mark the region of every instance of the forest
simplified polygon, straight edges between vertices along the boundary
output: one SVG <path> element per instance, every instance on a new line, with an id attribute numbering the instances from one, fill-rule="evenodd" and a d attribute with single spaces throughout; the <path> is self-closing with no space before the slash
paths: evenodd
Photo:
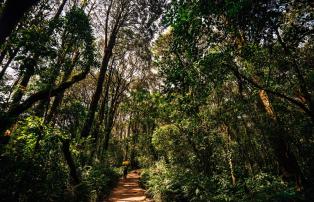
<path id="1" fill-rule="evenodd" d="M 145 191 L 148 201 L 165 202 L 314 202 L 314 3 L 310 0 L 0 0 L 0 202 L 30 202 L 51 201 L 88 202 L 105 201 L 121 178 L 124 170 L 140 172 L 139 185 Z"/>

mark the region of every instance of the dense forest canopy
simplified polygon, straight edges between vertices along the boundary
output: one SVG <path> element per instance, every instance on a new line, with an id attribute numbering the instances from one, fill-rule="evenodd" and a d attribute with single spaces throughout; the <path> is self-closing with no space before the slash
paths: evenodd
<path id="1" fill-rule="evenodd" d="M 121 174 L 125 161 L 130 162 L 129 169 L 141 169 L 141 184 L 155 201 L 314 201 L 314 3 L 306 0 L 100 0 L 0 0 L 0 167 L 0 197 L 2 201 L 103 201 Z"/>

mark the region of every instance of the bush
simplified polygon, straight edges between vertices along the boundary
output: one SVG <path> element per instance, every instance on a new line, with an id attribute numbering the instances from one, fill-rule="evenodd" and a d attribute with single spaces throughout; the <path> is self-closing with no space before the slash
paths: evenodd
<path id="1" fill-rule="evenodd" d="M 100 164 L 92 167 L 88 167 L 84 169 L 83 174 L 83 183 L 85 183 L 89 188 L 90 201 L 95 201 L 106 195 L 108 195 L 110 191 L 113 187 L 117 181 L 119 177 L 119 174 L 111 168 L 106 165 L 102 165 Z"/>
<path id="2" fill-rule="evenodd" d="M 87 202 L 92 202 L 101 201 L 105 196 L 109 194 L 110 191 L 113 187 L 117 181 L 119 177 L 118 173 L 111 168 L 106 165 L 97 164 L 99 165 L 87 166 L 83 169 L 82 174 L 82 180 L 80 184 L 74 187 L 70 185 L 66 191 L 66 192 L 64 201 L 68 201 L 75 202 L 77 201 L 82 202 L 86 201 Z"/>
<path id="3" fill-rule="evenodd" d="M 29 117 L 20 122 L 20 126 L 11 137 L 11 143 L 5 147 L 0 159 L 1 168 L 0 173 L 0 197 L 2 201 L 62 201 L 64 191 L 67 187 L 68 173 L 67 167 L 63 162 L 63 157 L 60 153 L 61 139 L 62 134 L 44 125 L 43 120 L 37 117 Z"/>
<path id="4" fill-rule="evenodd" d="M 297 201 L 301 200 L 301 196 L 295 191 L 295 187 L 284 182 L 282 180 L 279 176 L 275 176 L 271 174 L 261 172 L 251 177 L 246 179 L 240 183 L 237 187 L 237 195 L 240 201 L 252 201 L 254 198 L 254 201 L 275 201 L 273 202 Z"/>
<path id="5" fill-rule="evenodd" d="M 81 184 L 74 186 L 70 183 L 69 170 L 62 153 L 62 140 L 68 137 L 59 130 L 51 128 L 44 124 L 43 119 L 36 117 L 29 117 L 20 122 L 18 128 L 11 137 L 11 142 L 4 148 L 0 157 L 0 163 L 1 167 L 0 172 L 0 201 L 77 201 L 81 202 L 86 201 L 96 201 L 100 199 L 110 191 L 119 177 L 116 171 L 115 171 L 106 164 L 96 164 L 92 166 L 87 166 L 80 172 L 81 176 Z M 71 153 L 74 153 L 72 149 Z"/>
<path id="6" fill-rule="evenodd" d="M 232 201 L 236 202 L 240 201 L 245 202 L 254 201 L 258 202 L 267 201 L 281 202 L 296 201 L 300 201 L 301 197 L 295 192 L 295 188 L 283 182 L 280 177 L 277 177 L 268 173 L 260 173 L 254 176 L 244 179 L 239 179 L 235 187 L 231 183 L 230 176 L 226 173 L 221 173 L 210 176 L 205 176 L 198 173 L 194 173 L 188 169 L 176 166 L 166 164 L 162 161 L 155 164 L 155 166 L 143 171 L 141 175 L 141 183 L 147 188 L 149 192 L 157 202 L 180 201 L 180 202 L 189 201 L 201 202 L 214 201 Z"/>
<path id="7" fill-rule="evenodd" d="M 163 162 L 157 162 L 156 166 L 144 171 L 141 176 L 141 181 L 148 190 L 149 194 L 153 196 L 156 201 L 161 201 L 165 202 L 169 201 L 178 201 L 182 202 L 187 201 L 207 201 L 208 196 L 208 192 L 205 191 L 209 184 L 209 179 L 203 176 L 192 175 L 194 174 L 190 170 L 178 167 L 171 167 L 167 165 Z"/>

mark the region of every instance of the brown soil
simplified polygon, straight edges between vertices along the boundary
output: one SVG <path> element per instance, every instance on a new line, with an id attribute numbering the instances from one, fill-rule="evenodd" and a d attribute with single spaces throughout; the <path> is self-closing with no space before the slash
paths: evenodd
<path id="1" fill-rule="evenodd" d="M 139 180 L 140 176 L 138 171 L 132 171 L 127 175 L 127 179 L 120 179 L 117 186 L 113 190 L 108 199 L 104 200 L 107 202 L 145 202 L 152 201 L 145 196 L 145 190 L 139 187 Z"/>

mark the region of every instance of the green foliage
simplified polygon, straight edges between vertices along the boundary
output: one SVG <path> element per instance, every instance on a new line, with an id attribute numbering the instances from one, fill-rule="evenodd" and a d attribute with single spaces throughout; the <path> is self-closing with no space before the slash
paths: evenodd
<path id="1" fill-rule="evenodd" d="M 83 69 L 91 66 L 96 65 L 95 56 L 94 39 L 91 26 L 89 17 L 88 17 L 81 8 L 73 7 L 67 14 L 64 19 L 64 30 L 66 34 L 67 38 L 63 39 L 66 44 L 65 46 L 69 46 L 73 48 L 73 51 L 78 51 L 79 48 L 82 49 L 83 60 L 79 62 Z"/>
<path id="2" fill-rule="evenodd" d="M 144 171 L 141 176 L 143 185 L 147 187 L 149 194 L 151 194 L 156 201 L 208 201 L 210 198 L 210 194 L 212 190 L 211 182 L 209 177 L 203 176 L 197 176 L 187 169 L 183 169 L 179 167 L 172 167 L 168 165 L 161 161 L 159 162 L 153 167 L 148 170 Z"/>
<path id="3" fill-rule="evenodd" d="M 154 166 L 142 172 L 141 177 L 141 183 L 147 188 L 150 195 L 157 201 L 235 201 L 241 201 L 245 202 L 252 201 L 292 201 L 301 199 L 298 193 L 294 191 L 294 187 L 285 183 L 278 177 L 265 173 L 261 173 L 246 179 L 240 182 L 235 186 L 232 186 L 227 174 L 210 176 L 197 175 L 189 170 L 178 167 L 172 167 L 161 161 Z"/>
<path id="4" fill-rule="evenodd" d="M 294 186 L 290 184 L 285 183 L 280 177 L 267 173 L 259 173 L 255 175 L 244 179 L 237 183 L 237 185 L 233 186 L 229 182 L 226 187 L 222 181 L 221 176 L 216 176 L 218 181 L 213 182 L 218 183 L 215 191 L 211 197 L 211 201 L 244 201 L 242 202 L 251 201 L 297 201 L 302 200 L 302 196 L 296 192 Z"/>
<path id="5" fill-rule="evenodd" d="M 152 142 L 156 149 L 160 151 L 168 151 L 172 149 L 173 148 L 177 148 L 179 147 L 178 142 L 180 139 L 180 132 L 178 128 L 174 125 L 164 125 L 166 126 L 159 127 L 154 133 L 152 138 Z"/>
<path id="6" fill-rule="evenodd" d="M 83 180 L 84 178 L 83 183 L 86 183 L 91 190 L 90 192 L 96 196 L 98 201 L 100 199 L 97 197 L 103 197 L 104 195 L 108 195 L 110 191 L 117 181 L 120 175 L 107 165 L 103 165 L 99 164 L 100 165 L 94 165 L 93 167 L 89 167 L 85 168 L 82 174 Z"/>
<path id="7" fill-rule="evenodd" d="M 244 189 L 248 189 L 246 190 L 250 193 L 245 197 L 241 200 L 249 200 L 254 198 L 257 201 L 289 201 L 298 199 L 298 194 L 295 190 L 294 187 L 283 182 L 283 180 L 279 177 L 266 173 L 260 173 L 258 174 L 245 180 L 244 183 Z M 243 195 L 241 196 L 246 196 L 247 195 Z"/>
<path id="8" fill-rule="evenodd" d="M 69 137 L 63 132 L 44 123 L 42 118 L 30 116 L 19 122 L 19 126 L 12 136 L 11 144 L 6 147 L 0 159 L 2 167 L 0 174 L 3 176 L 0 181 L 0 187 L 6 187 L 0 190 L 0 195 L 3 201 L 9 201 L 96 201 L 102 198 L 113 187 L 119 176 L 116 172 L 106 164 L 99 164 L 84 167 L 81 172 L 82 182 L 76 186 L 72 186 L 69 182 L 69 170 L 64 160 L 61 148 L 63 140 Z M 75 153 L 73 149 L 70 152 Z"/>
<path id="9" fill-rule="evenodd" d="M 65 138 L 63 133 L 44 124 L 43 119 L 36 117 L 28 117 L 19 123 L 21 127 L 19 127 L 12 135 L 11 143 L 6 149 L 1 158 L 1 163 L 2 167 L 1 172 L 2 177 L 0 182 L 0 186 L 7 189 L 1 189 L 1 198 L 5 201 L 40 201 L 44 200 L 53 201 L 62 201 L 63 193 L 67 185 L 67 169 L 63 162 L 62 156 L 60 154 L 61 139 Z"/>
<path id="10" fill-rule="evenodd" d="M 114 187 L 119 177 L 118 172 L 109 167 L 105 164 L 98 164 L 91 166 L 86 166 L 82 171 L 82 182 L 78 185 L 74 186 L 70 186 L 66 189 L 64 197 L 64 201 L 79 201 L 94 202 L 103 200 L 104 197 L 108 195 L 110 190 Z"/>
<path id="11" fill-rule="evenodd" d="M 304 30 L 311 30 L 313 26 L 305 26 L 304 22 L 313 21 L 312 10 L 306 3 L 279 1 L 275 3 L 239 0 L 240 1 L 172 1 L 163 22 L 167 29 L 155 42 L 153 50 L 155 64 L 162 79 L 162 105 L 154 105 L 158 107 L 153 132 L 145 136 L 150 136 L 158 158 L 156 165 L 143 174 L 143 181 L 156 199 L 160 201 L 277 201 L 295 201 L 310 200 L 313 194 L 304 195 L 313 191 L 313 176 L 309 168 L 313 168 L 312 153 L 308 148 L 313 148 L 313 114 L 308 113 L 304 107 L 312 111 L 309 106 L 312 102 L 313 92 L 310 78 L 312 74 L 307 65 L 314 54 L 307 55 L 302 51 L 311 49 L 313 37 L 308 34 L 301 36 Z M 299 176 L 303 182 L 304 190 L 298 191 L 296 181 Z M 307 13 L 307 17 L 301 17 L 301 12 Z M 202 196 L 195 196 L 195 189 Z M 263 101 L 262 90 L 266 91 Z M 303 104 L 292 101 L 302 100 Z"/>
<path id="12" fill-rule="evenodd" d="M 55 6 L 43 1 L 19 22 L 19 26 L 1 48 L 0 66 L 5 67 L 13 52 L 17 51 L 9 65 L 10 71 L 16 71 L 18 76 L 6 74 L 0 78 L 0 131 L 0 142 L 5 144 L 0 150 L 0 199 L 6 201 L 98 201 L 107 194 L 123 169 L 119 167 L 124 160 L 129 160 L 131 168 L 145 167 L 141 182 L 156 201 L 200 202 L 215 201 L 314 201 L 314 134 L 314 109 L 313 32 L 314 12 L 310 1 L 293 1 L 281 0 L 271 1 L 227 0 L 177 0 L 167 1 L 168 7 L 162 19 L 163 32 L 158 36 L 150 50 L 150 40 L 153 36 L 154 22 L 162 11 L 156 7 L 166 1 L 146 1 L 113 1 L 111 5 L 96 2 L 93 6 L 89 1 L 67 3 L 64 10 L 59 17 L 53 18 Z M 74 84 L 70 90 L 61 89 L 56 96 L 55 90 L 62 83 L 68 85 L 73 75 L 99 67 L 95 46 L 104 47 L 104 40 L 94 40 L 93 32 L 98 37 L 102 31 L 106 31 L 106 42 L 111 41 L 105 48 L 102 68 L 105 73 L 99 76 L 93 71 L 87 80 Z M 85 120 L 92 120 L 90 136 L 80 137 Z M 26 112 L 20 104 L 27 101 L 39 92 L 32 107 Z M 110 8 L 108 21 L 98 18 L 107 15 L 103 11 Z M 42 90 L 52 92 L 52 96 L 42 96 Z M 95 90 L 95 85 L 102 86 L 103 92 Z M 59 101 L 56 108 L 52 108 L 54 101 Z M 132 8 L 122 9 L 126 3 Z M 113 43 L 114 49 L 107 51 Z M 0 2 L 0 11 L 4 4 Z"/>

